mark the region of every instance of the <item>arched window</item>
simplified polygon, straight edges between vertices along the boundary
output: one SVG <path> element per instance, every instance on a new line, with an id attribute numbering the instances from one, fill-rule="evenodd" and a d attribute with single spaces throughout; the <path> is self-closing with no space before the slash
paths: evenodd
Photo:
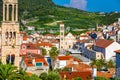
<path id="1" fill-rule="evenodd" d="M 7 31 L 5 34 L 6 40 L 8 37 L 9 33 Z"/>
<path id="2" fill-rule="evenodd" d="M 11 40 L 12 36 L 12 32 L 10 32 L 9 37 Z"/>
<path id="3" fill-rule="evenodd" d="M 13 38 L 16 38 L 16 32 L 13 32 Z"/>
<path id="4" fill-rule="evenodd" d="M 6 64 L 9 64 L 10 62 L 10 55 L 7 55 L 6 58 Z"/>
<path id="5" fill-rule="evenodd" d="M 11 63 L 13 66 L 15 59 L 15 55 L 13 53 L 11 56 Z"/>

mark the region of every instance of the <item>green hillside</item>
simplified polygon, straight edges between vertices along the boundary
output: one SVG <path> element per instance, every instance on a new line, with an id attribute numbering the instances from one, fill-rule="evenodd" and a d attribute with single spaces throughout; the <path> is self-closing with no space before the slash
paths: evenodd
<path id="1" fill-rule="evenodd" d="M 104 16 L 97 13 L 92 13 L 76 9 L 63 7 L 61 6 L 56 5 L 51 1 L 53 0 L 19 0 L 19 19 L 21 20 L 25 20 L 27 21 L 27 25 L 32 25 L 36 27 L 36 29 L 43 27 L 52 28 L 50 27 L 54 28 L 58 28 L 58 24 L 61 20 L 62 21 L 65 23 L 66 27 L 75 28 L 85 29 L 93 27 L 97 26 L 96 25 L 96 23 L 101 25 L 104 24 L 109 24 L 115 21 L 120 16 L 115 16 L 119 14 L 114 14 L 114 16 L 108 14 L 107 16 Z M 1 19 L 2 12 L 2 0 L 0 0 L 0 21 L 2 18 Z M 111 18 L 108 17 L 111 16 Z"/>

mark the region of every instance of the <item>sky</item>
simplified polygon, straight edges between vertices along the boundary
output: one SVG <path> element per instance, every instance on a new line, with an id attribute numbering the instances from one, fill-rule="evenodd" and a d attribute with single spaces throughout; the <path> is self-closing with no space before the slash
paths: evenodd
<path id="1" fill-rule="evenodd" d="M 115 11 L 120 12 L 120 0 L 52 0 L 54 3 L 60 5 L 70 7 L 76 8 L 87 11 L 92 12 L 117 12 Z"/>

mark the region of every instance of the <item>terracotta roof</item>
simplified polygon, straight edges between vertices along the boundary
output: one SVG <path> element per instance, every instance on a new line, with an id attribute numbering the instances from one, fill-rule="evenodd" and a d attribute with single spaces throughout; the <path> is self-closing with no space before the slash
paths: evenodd
<path id="1" fill-rule="evenodd" d="M 77 40 L 77 42 L 84 43 L 90 42 L 89 41 L 89 39 L 84 39 L 82 40 Z"/>
<path id="2" fill-rule="evenodd" d="M 53 44 L 46 42 L 37 42 L 37 46 L 41 46 L 45 47 L 46 46 L 53 47 Z"/>
<path id="3" fill-rule="evenodd" d="M 66 78 L 70 80 L 72 80 L 76 77 L 79 77 L 83 79 L 81 80 L 88 80 L 88 78 L 92 79 L 92 75 L 90 71 L 86 71 L 76 72 L 62 72 L 64 71 L 60 72 L 60 74 L 62 79 Z"/>
<path id="4" fill-rule="evenodd" d="M 82 62 L 82 61 L 76 58 L 74 58 L 74 61 L 81 62 Z"/>
<path id="5" fill-rule="evenodd" d="M 24 63 L 25 61 L 26 66 L 30 67 L 33 66 L 32 62 L 32 58 L 24 58 Z"/>
<path id="6" fill-rule="evenodd" d="M 97 71 L 97 76 L 102 77 L 108 78 L 112 78 L 113 76 L 113 74 L 106 72 L 101 72 Z"/>
<path id="7" fill-rule="evenodd" d="M 70 56 L 58 56 L 58 59 L 61 60 L 68 60 L 74 57 Z"/>
<path id="8" fill-rule="evenodd" d="M 20 32 L 20 34 L 27 34 L 24 32 Z"/>
<path id="9" fill-rule="evenodd" d="M 78 63 L 80 64 L 70 64 L 65 67 L 72 68 L 76 71 L 89 71 L 93 68 L 92 67 L 88 65 L 83 63 Z"/>
<path id="10" fill-rule="evenodd" d="M 52 39 L 51 42 L 54 43 L 59 43 L 59 40 L 55 39 Z"/>
<path id="11" fill-rule="evenodd" d="M 45 65 L 43 66 L 48 66 L 48 64 L 44 58 L 35 58 L 35 62 L 41 62 Z"/>
<path id="12" fill-rule="evenodd" d="M 23 36 L 23 41 L 26 41 L 27 40 L 27 36 Z"/>
<path id="13" fill-rule="evenodd" d="M 43 35 L 46 36 L 54 36 L 51 34 L 45 34 L 47 35 Z"/>
<path id="14" fill-rule="evenodd" d="M 120 50 L 115 50 L 117 51 L 113 51 L 116 52 L 118 54 L 120 54 Z"/>
<path id="15" fill-rule="evenodd" d="M 96 39 L 95 46 L 103 48 L 106 48 L 107 47 L 115 41 L 110 40 L 100 39 L 98 39 L 97 41 Z"/>
<path id="16" fill-rule="evenodd" d="M 87 37 L 88 39 L 88 36 L 86 35 L 80 35 L 80 37 Z"/>
<path id="17" fill-rule="evenodd" d="M 31 54 L 27 55 L 29 54 L 20 54 L 21 57 L 29 57 L 29 56 L 33 58 L 37 57 L 38 58 L 42 58 L 44 57 L 40 54 L 36 54 L 32 53 Z"/>
<path id="18" fill-rule="evenodd" d="M 21 46 L 24 45 L 26 45 L 27 49 L 39 49 L 37 45 L 38 44 L 28 43 L 25 43 L 21 44 Z"/>

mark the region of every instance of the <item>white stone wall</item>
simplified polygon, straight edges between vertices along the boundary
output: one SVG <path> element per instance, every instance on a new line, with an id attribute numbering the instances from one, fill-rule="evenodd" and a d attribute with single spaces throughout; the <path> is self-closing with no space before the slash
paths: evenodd
<path id="1" fill-rule="evenodd" d="M 113 42 L 112 44 L 108 46 L 105 50 L 105 60 L 110 60 L 114 55 L 115 57 L 115 52 L 113 52 L 120 49 L 120 44 L 116 43 L 118 42 Z"/>

